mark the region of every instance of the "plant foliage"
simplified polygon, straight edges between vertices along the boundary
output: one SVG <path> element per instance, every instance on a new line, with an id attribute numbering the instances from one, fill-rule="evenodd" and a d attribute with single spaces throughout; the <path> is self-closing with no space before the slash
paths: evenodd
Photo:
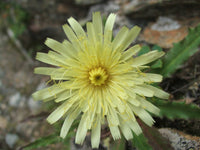
<path id="1" fill-rule="evenodd" d="M 200 119 L 200 109 L 197 105 L 193 104 L 187 104 L 184 102 L 165 101 L 159 99 L 155 99 L 151 101 L 151 102 L 159 108 L 160 108 L 160 117 L 166 117 L 170 119 L 176 119 L 174 118 L 181 119 Z"/>
<path id="2" fill-rule="evenodd" d="M 3 26 L 7 27 L 5 28 L 10 28 L 13 32 L 16 38 L 20 36 L 26 29 L 26 23 L 28 22 L 29 16 L 28 14 L 21 6 L 14 2 L 8 2 L 0 1 L 0 20 L 1 18 L 2 22 L 0 22 L 0 27 Z"/>
<path id="3" fill-rule="evenodd" d="M 143 133 L 137 136 L 134 132 L 133 135 L 133 140 L 132 141 L 134 146 L 139 150 L 152 150 L 152 147 L 148 144 L 148 140 L 144 135 Z"/>
<path id="4" fill-rule="evenodd" d="M 126 144 L 124 137 L 121 138 L 121 139 L 114 141 L 114 142 L 110 148 L 112 150 L 124 150 L 125 148 L 125 142 Z M 108 147 L 108 149 L 109 149 L 109 148 Z"/>
<path id="5" fill-rule="evenodd" d="M 165 77 L 168 77 L 179 68 L 181 64 L 185 61 L 196 52 L 197 52 L 198 49 L 197 48 L 200 44 L 200 26 L 199 24 L 196 28 L 190 29 L 189 28 L 189 32 L 186 38 L 180 42 L 179 43 L 175 43 L 173 47 L 170 50 L 165 56 L 163 60 L 163 67 L 157 71 Z"/>
<path id="6" fill-rule="evenodd" d="M 59 135 L 54 134 L 40 138 L 24 147 L 23 149 L 26 150 L 30 150 L 42 147 L 45 147 L 51 144 L 57 143 L 63 140 L 58 136 Z"/>

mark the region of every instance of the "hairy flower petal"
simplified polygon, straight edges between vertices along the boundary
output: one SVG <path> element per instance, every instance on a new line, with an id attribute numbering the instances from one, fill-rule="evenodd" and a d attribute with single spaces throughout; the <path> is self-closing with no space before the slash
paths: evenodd
<path id="1" fill-rule="evenodd" d="M 155 50 L 156 51 L 152 51 L 143 55 L 140 56 L 133 59 L 132 64 L 132 66 L 137 67 L 138 66 L 147 64 L 163 56 L 164 54 L 164 52 L 159 52 Z"/>
<path id="2" fill-rule="evenodd" d="M 93 124 L 92 129 L 91 139 L 91 143 L 93 148 L 98 148 L 99 147 L 100 139 L 101 125 L 101 121 L 100 123 L 101 116 L 100 115 L 96 115 L 95 119 L 96 117 L 96 119 Z"/>

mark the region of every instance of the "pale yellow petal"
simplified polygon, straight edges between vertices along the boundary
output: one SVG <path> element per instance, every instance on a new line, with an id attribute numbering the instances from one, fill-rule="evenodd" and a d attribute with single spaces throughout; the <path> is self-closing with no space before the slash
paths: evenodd
<path id="1" fill-rule="evenodd" d="M 36 56 L 36 59 L 40 61 L 51 65 L 58 66 L 62 66 L 63 64 L 48 56 L 48 54 L 44 53 L 42 53 L 38 52 Z"/>
<path id="2" fill-rule="evenodd" d="M 125 112 L 121 113 L 119 113 L 119 115 L 125 122 L 129 121 L 127 122 L 131 121 L 129 120 L 136 121 L 136 119 L 131 107 L 130 108 L 130 104 L 128 103 L 126 104 L 126 108 Z"/>
<path id="3" fill-rule="evenodd" d="M 120 119 L 120 128 L 123 134 L 127 141 L 128 140 L 129 140 L 133 138 L 132 132 L 126 121 L 123 121 L 123 119 Z"/>
<path id="4" fill-rule="evenodd" d="M 102 101 L 101 91 L 95 90 L 97 92 L 93 93 L 95 94 L 95 98 L 96 108 L 95 106 L 96 112 L 97 114 L 101 114 L 101 99 Z M 95 111 L 94 109 L 93 111 Z"/>
<path id="5" fill-rule="evenodd" d="M 152 113 L 156 115 L 158 115 L 160 111 L 160 109 L 154 105 L 143 98 L 144 97 L 137 96 L 138 101 L 140 101 L 141 105 L 141 107 Z"/>
<path id="6" fill-rule="evenodd" d="M 154 92 L 154 96 L 164 99 L 168 99 L 169 98 L 169 94 L 166 92 L 160 89 L 150 85 L 143 85 L 143 87 L 147 88 Z"/>
<path id="7" fill-rule="evenodd" d="M 133 84 L 129 86 L 139 85 L 142 85 L 144 82 L 145 81 L 141 78 L 137 78 L 135 77 L 131 79 L 133 83 Z"/>
<path id="8" fill-rule="evenodd" d="M 98 115 L 97 114 L 95 122 L 93 123 L 91 136 L 91 140 L 92 148 L 98 148 L 99 147 L 100 139 L 101 126 L 100 119 L 101 121 L 101 117 L 102 116 Z"/>
<path id="9" fill-rule="evenodd" d="M 69 41 L 65 40 L 63 42 L 63 46 L 64 44 L 66 48 L 65 55 L 66 55 L 75 59 L 77 58 L 77 53 L 78 51 Z"/>
<path id="10" fill-rule="evenodd" d="M 113 106 L 109 107 L 108 108 L 108 112 L 107 119 L 110 127 L 111 126 L 118 126 L 119 124 L 119 119 L 117 113 L 117 111 L 113 108 L 111 107 Z"/>
<path id="11" fill-rule="evenodd" d="M 119 114 L 121 121 L 120 119 L 120 124 L 122 120 L 122 123 L 126 124 L 133 132 L 137 134 L 137 135 L 141 133 L 142 131 L 135 118 L 133 113 L 131 109 L 129 110 L 128 108 L 126 112 L 122 114 L 123 113 Z"/>
<path id="12" fill-rule="evenodd" d="M 107 97 L 107 91 L 104 89 L 102 89 L 102 93 L 100 94 L 102 94 L 102 98 L 101 103 L 102 109 L 101 113 L 102 111 L 102 116 L 104 116 L 108 114 L 108 103 L 106 98 L 104 97 Z"/>
<path id="13" fill-rule="evenodd" d="M 103 46 L 100 57 L 100 64 L 104 65 L 102 66 L 106 66 L 109 68 L 111 67 L 109 65 L 113 63 L 110 61 L 113 54 L 112 45 L 111 46 L 110 41 L 105 41 L 103 45 Z M 106 40 L 105 37 L 104 40 Z"/>
<path id="14" fill-rule="evenodd" d="M 57 94 L 58 94 L 66 90 L 66 89 L 59 85 L 53 85 L 53 86 L 46 88 L 43 89 L 38 91 L 33 94 L 32 93 L 32 97 L 35 99 L 33 100 L 41 100 L 49 98 L 56 98 Z M 63 82 L 62 84 L 64 84 Z"/>
<path id="15" fill-rule="evenodd" d="M 60 137 L 65 138 L 73 122 L 77 117 L 80 113 L 81 112 L 80 109 L 76 109 L 76 110 L 72 112 L 68 115 L 67 116 L 62 126 L 60 134 Z"/>
<path id="16" fill-rule="evenodd" d="M 63 44 L 53 39 L 49 38 L 47 38 L 47 40 L 45 42 L 46 45 L 55 51 L 61 54 L 67 58 L 71 57 L 70 56 L 68 50 L 69 52 L 68 48 L 69 47 L 67 47 Z"/>
<path id="17" fill-rule="evenodd" d="M 81 79 L 79 79 L 72 81 L 72 83 L 71 84 L 66 86 L 66 88 L 68 88 L 72 90 L 73 89 L 79 89 L 83 87 L 87 86 L 88 83 Z"/>
<path id="18" fill-rule="evenodd" d="M 127 64 L 119 64 L 115 66 L 110 69 L 110 73 L 113 75 L 122 75 L 123 73 L 127 73 L 131 71 L 132 69 L 133 68 L 129 65 Z"/>
<path id="19" fill-rule="evenodd" d="M 133 55 L 135 55 L 138 51 L 139 53 L 140 48 L 141 49 L 140 45 L 136 45 L 130 48 L 126 51 L 123 53 L 122 54 L 121 58 L 120 59 L 121 61 L 125 61 L 133 57 Z"/>
<path id="20" fill-rule="evenodd" d="M 133 59 L 132 62 L 132 66 L 135 67 L 147 64 L 161 57 L 166 53 L 162 52 L 159 52 L 155 50 L 153 51 L 152 51 L 148 53 L 142 55 Z"/>
<path id="21" fill-rule="evenodd" d="M 47 75 L 51 75 L 52 73 L 57 71 L 57 68 L 43 67 L 38 67 L 34 69 L 34 73 L 37 74 Z"/>
<path id="22" fill-rule="evenodd" d="M 71 27 L 74 31 L 79 39 L 83 38 L 83 41 L 86 37 L 86 36 L 85 32 L 80 24 L 72 17 L 71 16 L 68 20 L 69 23 Z"/>
<path id="23" fill-rule="evenodd" d="M 71 42 L 76 50 L 79 51 L 81 50 L 81 46 L 79 40 L 75 34 L 70 27 L 66 24 L 64 26 L 63 24 L 63 29 L 68 38 Z"/>
<path id="24" fill-rule="evenodd" d="M 117 140 L 121 138 L 120 132 L 118 126 L 110 126 L 109 124 L 110 131 L 112 136 L 114 140 Z"/>
<path id="25" fill-rule="evenodd" d="M 122 52 L 127 48 L 128 48 L 128 47 L 135 39 L 138 35 L 141 29 L 140 27 L 136 26 L 134 26 L 129 32 L 125 39 L 123 41 L 120 47 L 119 51 Z"/>
<path id="26" fill-rule="evenodd" d="M 54 80 L 61 80 L 59 81 L 66 80 L 73 80 L 72 77 L 68 76 L 65 76 L 65 73 L 61 74 L 57 74 L 55 72 L 52 76 L 51 74 L 51 79 Z"/>
<path id="27" fill-rule="evenodd" d="M 72 67 L 77 69 L 77 67 L 80 71 L 81 70 L 80 66 L 81 68 L 81 64 L 78 60 L 74 59 L 67 59 L 65 60 L 67 65 L 68 63 L 70 66 L 74 66 Z"/>
<path id="28" fill-rule="evenodd" d="M 115 66 L 119 64 L 119 62 L 121 55 L 120 53 L 115 53 L 114 51 L 112 52 L 111 53 L 110 58 L 108 63 L 107 64 L 111 69 L 114 65 Z"/>
<path id="29" fill-rule="evenodd" d="M 95 108 L 97 107 L 92 105 L 93 102 L 96 103 L 92 100 L 94 100 L 93 93 L 95 90 L 95 89 L 90 86 L 85 86 L 87 87 L 86 89 L 84 85 L 83 87 L 79 89 L 78 94 L 81 99 L 80 98 L 79 105 L 80 109 L 84 112 L 88 111 L 89 107 Z"/>
<path id="30" fill-rule="evenodd" d="M 115 14 L 111 13 L 108 17 L 105 24 L 104 33 L 104 43 L 111 42 L 112 36 L 112 31 L 114 24 L 116 16 Z"/>
<path id="31" fill-rule="evenodd" d="M 100 41 L 98 42 L 102 43 L 103 36 L 103 32 L 102 19 L 100 13 L 101 12 L 96 12 L 94 13 L 93 14 L 93 22 L 95 34 L 97 41 Z"/>
<path id="32" fill-rule="evenodd" d="M 128 97 L 126 92 L 123 88 L 123 87 L 113 81 L 111 82 L 113 83 L 109 83 L 109 86 L 110 90 L 114 90 L 115 92 L 113 93 L 117 93 L 117 96 L 123 99 L 126 99 Z"/>
<path id="33" fill-rule="evenodd" d="M 49 57 L 54 60 L 60 63 L 61 65 L 66 66 L 66 67 L 72 65 L 66 61 L 68 59 L 59 54 L 55 52 L 51 51 L 49 51 L 48 54 Z"/>
<path id="34" fill-rule="evenodd" d="M 133 98 L 129 97 L 127 100 L 128 102 L 136 106 L 140 106 L 140 101 L 135 98 Z"/>
<path id="35" fill-rule="evenodd" d="M 70 90 L 66 90 L 68 91 L 65 91 L 58 95 L 60 96 L 57 96 L 57 99 L 56 97 L 55 102 L 57 102 L 57 103 L 68 99 L 74 95 L 75 93 L 78 94 L 77 92 L 74 92 Z"/>
<path id="36" fill-rule="evenodd" d="M 84 116 L 87 116 L 87 125 L 86 126 L 88 130 L 90 130 L 93 124 L 95 118 L 94 117 L 96 113 L 96 108 L 97 104 L 95 103 L 91 104 L 88 104 L 89 106 L 87 110 L 85 112 L 82 108 L 82 112 L 86 115 Z"/>
<path id="37" fill-rule="evenodd" d="M 126 90 L 127 93 L 130 98 L 135 99 L 136 98 L 136 94 L 131 88 L 127 87 Z"/>
<path id="38" fill-rule="evenodd" d="M 115 37 L 112 43 L 113 47 L 113 50 L 120 50 L 120 49 L 122 46 L 123 41 L 124 41 L 128 34 L 129 30 L 128 28 L 124 26 L 125 27 L 122 27 Z"/>
<path id="39" fill-rule="evenodd" d="M 129 120 L 131 121 L 127 121 L 127 123 L 128 125 L 135 134 L 138 135 L 142 133 L 142 129 L 141 128 L 137 122 L 138 121 Z"/>
<path id="40" fill-rule="evenodd" d="M 116 75 L 112 77 L 112 81 L 118 84 L 124 88 L 128 87 L 132 87 L 136 85 L 140 85 L 144 84 L 144 80 L 140 78 L 139 78 L 137 73 L 133 74 L 135 73 L 126 73 L 122 74 Z"/>
<path id="41" fill-rule="evenodd" d="M 144 110 L 144 109 L 140 107 L 136 107 L 133 105 L 131 105 L 132 109 L 137 116 L 139 116 L 140 119 L 148 125 L 151 126 L 153 125 L 154 121 L 150 114 Z"/>
<path id="42" fill-rule="evenodd" d="M 150 82 L 148 83 L 157 82 L 161 82 L 163 78 L 162 75 L 150 73 L 145 73 L 145 74 L 140 76 L 139 78 L 143 79 L 145 82 Z"/>
<path id="43" fill-rule="evenodd" d="M 154 93 L 155 92 L 147 88 L 142 86 L 142 85 L 139 86 L 134 86 L 132 89 L 134 92 L 142 96 L 151 97 L 153 97 Z"/>
<path id="44" fill-rule="evenodd" d="M 81 120 L 78 127 L 75 139 L 75 143 L 80 144 L 82 144 L 86 136 L 87 132 L 87 115 L 86 117 L 85 112 L 82 116 Z"/>
<path id="45" fill-rule="evenodd" d="M 95 46 L 97 41 L 96 35 L 95 34 L 95 30 L 93 24 L 90 22 L 89 21 L 86 25 L 88 37 L 89 41 L 90 39 L 91 44 Z M 89 50 L 91 49 L 86 49 Z M 90 50 L 89 52 L 91 53 Z"/>
<path id="46" fill-rule="evenodd" d="M 51 124 L 52 124 L 59 120 L 69 109 L 73 103 L 68 103 L 68 101 L 65 102 L 56 109 L 48 116 L 47 121 Z"/>
<path id="47" fill-rule="evenodd" d="M 111 95 L 110 99 L 112 102 L 113 103 L 116 105 L 120 113 L 124 112 L 125 108 L 125 105 L 122 103 L 124 103 L 121 99 L 123 98 L 119 98 L 121 97 L 115 93 L 118 92 L 113 89 L 111 88 L 110 87 L 109 92 L 110 92 L 112 96 Z"/>
<path id="48" fill-rule="evenodd" d="M 72 80 L 75 78 L 73 77 L 83 76 L 81 77 L 86 76 L 84 72 L 77 70 L 75 71 L 71 69 L 60 68 L 58 69 L 57 69 L 52 72 L 50 73 L 52 74 L 48 74 L 51 76 L 51 79 L 56 80 Z"/>

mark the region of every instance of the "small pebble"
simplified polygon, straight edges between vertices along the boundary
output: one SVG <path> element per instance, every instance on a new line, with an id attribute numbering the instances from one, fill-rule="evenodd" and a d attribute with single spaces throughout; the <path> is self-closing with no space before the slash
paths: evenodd
<path id="1" fill-rule="evenodd" d="M 172 19 L 168 17 L 166 17 L 160 16 L 155 24 L 154 23 L 151 27 L 152 30 L 161 31 L 169 31 L 179 29 L 181 26 L 177 21 Z"/>
<path id="2" fill-rule="evenodd" d="M 19 138 L 16 134 L 12 134 L 8 133 L 9 134 L 6 134 L 5 140 L 7 144 L 10 148 L 13 148 L 15 144 Z"/>
<path id="3" fill-rule="evenodd" d="M 10 97 L 9 101 L 9 105 L 13 107 L 20 107 L 20 108 L 24 107 L 26 99 L 24 96 L 20 96 L 22 95 L 18 92 L 16 93 Z"/>
<path id="4" fill-rule="evenodd" d="M 189 135 L 186 134 L 181 132 L 176 132 L 178 131 L 166 128 L 161 128 L 160 130 L 159 128 L 159 132 L 163 135 L 162 136 L 166 138 L 170 141 L 172 147 L 176 150 L 199 150 L 200 146 L 200 138 L 198 137 L 193 136 Z"/>
<path id="5" fill-rule="evenodd" d="M 41 106 L 42 102 L 40 101 L 34 101 L 32 97 L 31 96 L 28 100 L 28 105 L 29 109 L 35 112 L 39 112 L 37 111 L 41 108 L 42 104 Z"/>
<path id="6" fill-rule="evenodd" d="M 5 129 L 7 125 L 7 121 L 6 118 L 5 118 L 1 116 L 0 117 L 0 127 L 1 129 Z"/>

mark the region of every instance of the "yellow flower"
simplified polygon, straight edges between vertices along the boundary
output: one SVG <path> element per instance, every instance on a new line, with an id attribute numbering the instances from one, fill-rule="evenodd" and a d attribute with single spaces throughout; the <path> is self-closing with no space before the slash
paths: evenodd
<path id="1" fill-rule="evenodd" d="M 56 66 L 56 68 L 44 67 L 39 67 L 34 70 L 36 74 L 50 75 L 51 80 L 55 80 L 55 84 L 50 87 L 40 90 L 33 94 L 34 99 L 46 101 L 53 100 L 61 105 L 51 113 L 47 119 L 50 124 L 54 123 L 62 117 L 66 118 L 61 129 L 60 136 L 64 138 L 67 134 L 74 120 L 79 116 L 82 116 L 76 134 L 75 143 L 82 144 L 85 138 L 87 131 L 91 129 L 91 139 L 92 147 L 95 148 L 99 147 L 101 127 L 102 124 L 107 124 L 114 140 L 121 138 L 120 130 L 127 140 L 133 138 L 132 132 L 139 135 L 142 131 L 136 120 L 135 116 L 137 116 L 145 123 L 150 126 L 155 122 L 148 112 L 155 114 L 159 114 L 159 109 L 149 102 L 145 97 L 151 97 L 155 96 L 160 98 L 167 99 L 169 95 L 163 91 L 150 85 L 150 83 L 162 81 L 162 76 L 157 74 L 141 72 L 143 68 L 149 67 L 145 65 L 163 56 L 165 52 L 152 51 L 138 57 L 133 57 L 140 50 L 140 46 L 136 45 L 129 48 L 129 46 L 134 40 L 140 32 L 140 28 L 136 25 L 130 30 L 126 27 L 122 28 L 112 41 L 112 31 L 116 15 L 111 13 L 106 21 L 104 29 L 103 27 L 100 12 L 93 13 L 93 21 L 86 24 L 87 34 L 83 29 L 79 23 L 73 18 L 68 18 L 69 26 L 64 24 L 63 29 L 69 40 L 65 40 L 61 43 L 49 38 L 44 43 L 54 51 L 48 51 L 48 54 L 42 53 L 37 53 L 36 59 L 45 63 Z"/>

